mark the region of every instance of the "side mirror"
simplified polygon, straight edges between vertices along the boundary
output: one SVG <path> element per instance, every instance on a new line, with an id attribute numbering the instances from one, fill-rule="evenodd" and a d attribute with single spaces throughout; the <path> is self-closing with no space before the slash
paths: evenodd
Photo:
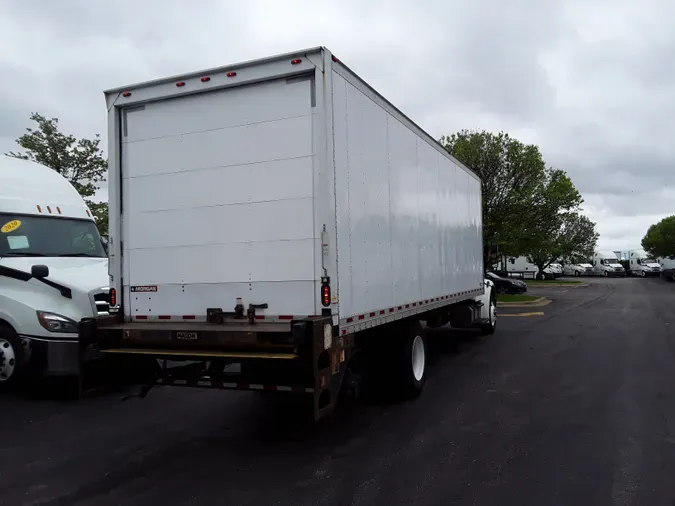
<path id="1" fill-rule="evenodd" d="M 106 238 L 105 237 L 101 237 L 101 243 L 106 255 L 109 255 L 109 251 L 108 242 Z"/>
<path id="2" fill-rule="evenodd" d="M 45 278 L 49 276 L 49 270 L 48 266 L 39 264 L 41 265 L 33 265 L 31 268 L 31 274 L 34 278 L 41 279 Z"/>

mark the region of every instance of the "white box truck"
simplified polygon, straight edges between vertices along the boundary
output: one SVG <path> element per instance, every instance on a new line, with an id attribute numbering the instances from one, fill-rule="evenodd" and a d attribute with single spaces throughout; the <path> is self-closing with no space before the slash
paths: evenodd
<path id="1" fill-rule="evenodd" d="M 70 183 L 54 170 L 35 162 L 2 156 L 0 160 L 0 386 L 6 386 L 28 376 L 75 376 L 80 373 L 81 359 L 87 360 L 96 356 L 90 349 L 80 349 L 78 341 L 78 323 L 82 318 L 97 315 L 107 315 L 109 310 L 108 263 L 107 255 L 93 217 L 84 200 Z"/>
<path id="2" fill-rule="evenodd" d="M 316 419 L 332 411 L 339 393 L 359 383 L 359 378 L 409 397 L 419 394 L 427 377 L 424 326 L 472 327 L 490 335 L 496 326 L 494 285 L 483 276 L 481 181 L 476 174 L 449 155 L 436 141 L 322 47 L 107 91 L 110 182 L 110 283 L 120 309 L 114 316 L 81 322 L 82 340 L 96 343 L 103 353 L 149 356 L 148 368 L 167 359 L 152 384 L 184 386 L 300 392 L 313 395 Z"/>

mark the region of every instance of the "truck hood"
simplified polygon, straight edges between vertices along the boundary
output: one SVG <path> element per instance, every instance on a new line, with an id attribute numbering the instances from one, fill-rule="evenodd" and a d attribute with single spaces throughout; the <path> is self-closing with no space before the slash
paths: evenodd
<path id="1" fill-rule="evenodd" d="M 108 258 L 64 257 L 21 257 L 11 258 L 5 257 L 0 259 L 0 265 L 29 273 L 33 265 L 45 265 L 49 267 L 50 273 L 48 279 L 71 288 L 79 289 L 85 292 L 109 286 L 108 267 Z"/>
<path id="2" fill-rule="evenodd" d="M 661 268 L 661 265 L 658 263 L 647 263 L 646 266 L 650 268 Z"/>

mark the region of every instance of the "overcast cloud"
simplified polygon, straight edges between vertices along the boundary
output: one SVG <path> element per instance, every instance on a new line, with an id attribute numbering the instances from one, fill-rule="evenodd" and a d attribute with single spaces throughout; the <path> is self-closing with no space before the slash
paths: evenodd
<path id="1" fill-rule="evenodd" d="M 523 141 L 539 144 L 548 163 L 566 170 L 585 197 L 587 213 L 598 223 L 601 249 L 622 250 L 637 247 L 649 224 L 675 212 L 675 143 L 671 142 L 675 103 L 675 67 L 671 64 L 675 49 L 675 1 L 649 0 L 643 3 L 611 0 L 549 2 L 539 0 L 349 1 L 198 0 L 194 2 L 159 0 L 101 2 L 69 0 L 0 0 L 0 153 L 15 149 L 14 140 L 25 130 L 31 111 L 59 117 L 63 129 L 80 136 L 105 135 L 104 89 L 150 79 L 320 45 L 328 46 L 339 58 L 437 138 L 465 127 L 507 131 Z"/>

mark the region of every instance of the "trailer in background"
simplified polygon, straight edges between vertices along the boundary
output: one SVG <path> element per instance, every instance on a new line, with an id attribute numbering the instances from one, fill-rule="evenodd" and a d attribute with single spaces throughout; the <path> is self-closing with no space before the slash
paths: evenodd
<path id="1" fill-rule="evenodd" d="M 496 295 L 483 270 L 481 181 L 473 172 L 449 155 L 436 141 L 322 47 L 107 91 L 109 117 L 110 273 L 113 298 L 119 309 L 115 316 L 81 321 L 81 342 L 94 342 L 103 354 L 142 357 L 155 372 L 154 384 L 196 387 L 294 392 L 312 395 L 316 420 L 332 411 L 340 394 L 365 386 L 409 398 L 421 393 L 427 374 L 425 327 L 476 328 L 488 335 L 496 329 Z"/>

